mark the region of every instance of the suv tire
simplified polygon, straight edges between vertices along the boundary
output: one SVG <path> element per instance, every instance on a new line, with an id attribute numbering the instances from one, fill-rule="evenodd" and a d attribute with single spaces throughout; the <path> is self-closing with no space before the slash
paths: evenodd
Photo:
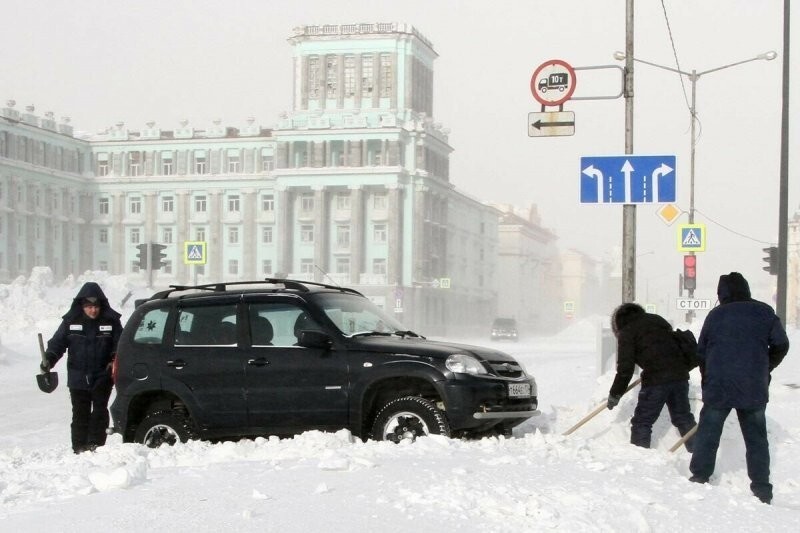
<path id="1" fill-rule="evenodd" d="M 373 438 L 377 440 L 385 440 L 397 443 L 405 440 L 413 442 L 418 437 L 425 436 L 431 434 L 450 436 L 450 428 L 444 414 L 432 401 L 416 396 L 408 396 L 391 400 L 381 407 L 376 415 L 372 430 Z"/>
<path id="2" fill-rule="evenodd" d="M 191 419 L 187 416 L 178 411 L 157 411 L 146 416 L 139 425 L 134 436 L 134 441 L 155 449 L 163 444 L 173 445 L 179 442 L 184 443 L 191 439 L 196 438 Z"/>

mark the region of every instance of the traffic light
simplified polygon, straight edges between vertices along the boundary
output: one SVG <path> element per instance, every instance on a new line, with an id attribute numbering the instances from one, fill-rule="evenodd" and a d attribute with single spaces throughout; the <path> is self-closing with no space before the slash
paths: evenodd
<path id="1" fill-rule="evenodd" d="M 138 266 L 141 271 L 147 269 L 148 261 L 148 244 L 143 243 L 136 246 L 137 250 L 136 258 L 138 262 Z"/>
<path id="2" fill-rule="evenodd" d="M 166 254 L 164 251 L 167 245 L 151 243 L 152 250 L 151 263 L 151 269 L 158 270 L 165 266 L 166 266 Z"/>
<path id="3" fill-rule="evenodd" d="M 768 255 L 762 259 L 767 263 L 767 266 L 762 267 L 764 271 L 768 272 L 771 275 L 777 275 L 778 271 L 778 247 L 769 247 L 767 248 L 763 248 L 762 251 L 768 254 Z"/>
<path id="4" fill-rule="evenodd" d="M 683 281 L 684 289 L 688 290 L 692 290 L 696 289 L 696 265 L 697 255 L 685 255 L 683 259 L 684 270 Z"/>

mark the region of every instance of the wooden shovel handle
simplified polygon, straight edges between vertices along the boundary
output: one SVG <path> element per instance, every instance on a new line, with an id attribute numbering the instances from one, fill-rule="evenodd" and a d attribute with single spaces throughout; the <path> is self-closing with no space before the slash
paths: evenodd
<path id="1" fill-rule="evenodd" d="M 47 362 L 45 350 L 44 345 L 43 338 L 41 333 L 38 333 L 38 340 L 40 349 L 40 353 L 42 358 L 42 362 L 45 363 Z"/>
<path id="2" fill-rule="evenodd" d="M 586 423 L 598 414 L 604 410 L 607 406 L 607 401 L 597 407 L 597 408 L 587 415 L 576 424 L 563 433 L 561 434 L 565 436 L 569 435 Z M 623 394 L 628 392 L 636 386 L 641 382 L 641 378 L 638 378 L 627 387 Z"/>

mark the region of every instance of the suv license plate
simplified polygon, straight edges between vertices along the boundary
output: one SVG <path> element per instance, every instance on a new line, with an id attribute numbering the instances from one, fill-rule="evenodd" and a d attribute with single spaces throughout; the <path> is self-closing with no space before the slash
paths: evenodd
<path id="1" fill-rule="evenodd" d="M 531 396 L 531 387 L 530 383 L 512 383 L 508 385 L 508 393 L 509 397 L 516 398 L 525 398 Z"/>

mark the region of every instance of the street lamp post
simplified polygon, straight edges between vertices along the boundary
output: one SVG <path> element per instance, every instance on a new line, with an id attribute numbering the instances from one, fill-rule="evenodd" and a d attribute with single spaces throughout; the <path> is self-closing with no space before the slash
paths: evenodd
<path id="1" fill-rule="evenodd" d="M 769 61 L 774 59 L 778 56 L 774 50 L 759 54 L 753 57 L 703 71 L 699 72 L 695 70 L 689 72 L 639 59 L 637 58 L 627 58 L 624 52 L 618 51 L 614 53 L 614 58 L 618 60 L 630 60 L 664 70 L 670 71 L 686 77 L 691 81 L 691 101 L 690 105 L 691 125 L 690 173 L 690 190 L 689 223 L 694 224 L 695 206 L 695 170 L 696 124 L 697 119 L 696 112 L 696 86 L 697 82 L 702 76 L 725 69 L 758 60 L 765 60 Z M 689 298 L 694 298 L 694 289 L 689 289 Z"/>

